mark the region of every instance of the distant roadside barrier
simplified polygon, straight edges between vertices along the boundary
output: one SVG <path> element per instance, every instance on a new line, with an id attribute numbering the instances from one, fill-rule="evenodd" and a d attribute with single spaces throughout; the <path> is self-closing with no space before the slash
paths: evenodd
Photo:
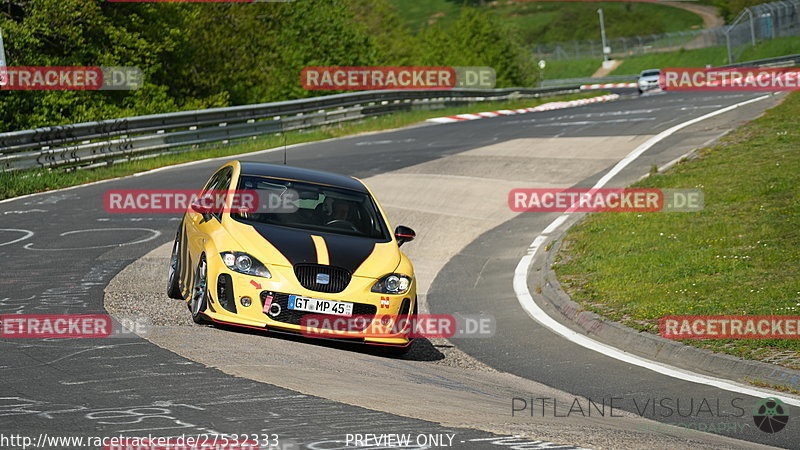
<path id="1" fill-rule="evenodd" d="M 189 151 L 214 145 L 222 145 L 266 135 L 309 129 L 403 111 L 433 109 L 479 102 L 530 98 L 579 92 L 579 85 L 546 88 L 460 89 L 412 91 L 407 90 L 358 92 L 279 102 L 142 116 L 0 133 L 0 171 L 5 172 L 39 168 L 66 167 L 88 168 L 181 151 Z"/>

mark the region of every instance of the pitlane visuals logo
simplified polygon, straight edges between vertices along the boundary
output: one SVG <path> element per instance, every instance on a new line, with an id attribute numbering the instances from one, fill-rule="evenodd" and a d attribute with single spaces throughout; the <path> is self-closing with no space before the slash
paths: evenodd
<path id="1" fill-rule="evenodd" d="M 788 408 L 780 399 L 769 397 L 758 402 L 753 409 L 753 416 L 755 424 L 761 431 L 772 434 L 779 432 L 784 429 L 788 422 L 789 418 L 789 412 Z"/>

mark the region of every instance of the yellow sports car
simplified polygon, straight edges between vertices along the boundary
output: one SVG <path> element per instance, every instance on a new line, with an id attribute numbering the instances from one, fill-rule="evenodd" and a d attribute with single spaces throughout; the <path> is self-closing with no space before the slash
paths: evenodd
<path id="1" fill-rule="evenodd" d="M 413 322 L 417 309 L 416 286 L 412 264 L 398 247 L 416 236 L 412 229 L 399 225 L 392 235 L 385 214 L 366 186 L 358 179 L 319 171 L 262 163 L 233 161 L 223 166 L 213 175 L 185 213 L 174 242 L 169 271 L 167 291 L 170 297 L 186 301 L 195 322 L 228 324 L 330 338 L 338 338 L 393 347 L 390 351 L 401 352 L 408 349 L 414 338 L 407 328 L 399 329 L 391 324 Z M 325 333 L 309 333 L 322 325 L 319 317 L 335 319 L 360 318 L 359 327 L 326 329 Z M 364 329 L 373 324 L 380 325 L 381 333 L 364 333 Z"/>

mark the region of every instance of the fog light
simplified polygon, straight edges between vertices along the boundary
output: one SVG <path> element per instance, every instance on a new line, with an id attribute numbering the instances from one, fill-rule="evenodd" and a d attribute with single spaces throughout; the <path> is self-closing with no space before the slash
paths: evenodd
<path id="1" fill-rule="evenodd" d="M 249 297 L 245 296 L 246 297 L 242 297 L 240 300 L 241 305 L 245 307 L 249 307 L 251 305 L 252 301 L 253 300 Z"/>
<path id="2" fill-rule="evenodd" d="M 273 317 L 280 315 L 281 311 L 281 307 L 280 305 L 276 303 L 272 303 L 269 310 L 269 315 Z"/>

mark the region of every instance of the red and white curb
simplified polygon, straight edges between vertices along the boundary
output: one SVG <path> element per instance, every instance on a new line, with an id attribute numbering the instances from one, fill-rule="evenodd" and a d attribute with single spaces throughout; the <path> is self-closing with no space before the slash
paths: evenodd
<path id="1" fill-rule="evenodd" d="M 597 84 L 593 84 L 581 85 L 579 89 L 583 90 L 605 89 L 610 88 L 635 88 L 638 86 L 636 82 L 632 82 L 628 83 L 615 83 Z"/>
<path id="2" fill-rule="evenodd" d="M 428 119 L 427 122 L 444 123 L 448 123 L 480 119 L 529 113 L 534 112 L 556 110 L 589 104 L 616 100 L 620 97 L 617 93 L 590 98 L 567 101 L 553 102 L 543 104 L 535 107 L 512 110 L 502 110 L 490 112 L 483 112 L 471 114 L 464 114 Z"/>

